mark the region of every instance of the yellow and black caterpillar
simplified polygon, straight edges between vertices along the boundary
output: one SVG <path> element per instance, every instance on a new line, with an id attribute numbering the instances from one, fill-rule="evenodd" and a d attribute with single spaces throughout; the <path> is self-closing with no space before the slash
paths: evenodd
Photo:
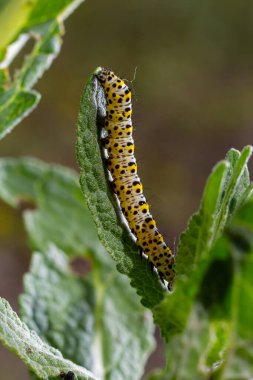
<path id="1" fill-rule="evenodd" d="M 175 276 L 174 263 L 174 256 L 171 250 L 164 241 L 163 237 L 159 232 L 156 226 L 156 223 L 149 210 L 149 206 L 143 194 L 143 187 L 137 172 L 137 167 L 136 160 L 134 156 L 134 143 L 132 135 L 133 128 L 131 118 L 132 112 L 131 91 L 124 81 L 115 75 L 112 71 L 102 68 L 97 68 L 96 75 L 104 90 L 106 99 L 106 115 L 104 123 L 104 127 L 107 134 L 104 141 L 104 146 L 108 154 L 108 169 L 113 179 L 113 185 L 114 191 L 119 200 L 122 211 L 132 232 L 135 236 L 137 240 L 137 244 L 143 252 L 147 255 L 149 260 L 157 269 L 161 279 L 165 279 L 168 283 L 168 289 L 172 289 L 173 281 Z"/>

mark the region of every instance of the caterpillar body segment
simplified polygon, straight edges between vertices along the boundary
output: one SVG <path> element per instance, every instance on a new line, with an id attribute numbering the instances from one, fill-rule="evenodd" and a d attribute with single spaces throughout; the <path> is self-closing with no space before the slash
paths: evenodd
<path id="1" fill-rule="evenodd" d="M 117 77 L 112 71 L 102 68 L 98 68 L 95 74 L 104 89 L 106 100 L 106 115 L 104 123 L 104 127 L 107 134 L 104 140 L 104 146 L 108 153 L 107 166 L 110 173 L 113 179 L 113 189 L 118 198 L 123 213 L 133 234 L 135 235 L 137 244 L 157 270 L 162 280 L 165 279 L 168 283 L 168 289 L 171 290 L 175 276 L 174 263 L 175 259 L 171 250 L 164 241 L 163 237 L 156 227 L 156 223 L 150 212 L 150 208 L 143 193 L 143 187 L 137 172 L 137 164 L 134 155 L 134 141 L 132 135 L 133 129 L 131 117 L 132 113 L 131 91 L 124 81 Z"/>

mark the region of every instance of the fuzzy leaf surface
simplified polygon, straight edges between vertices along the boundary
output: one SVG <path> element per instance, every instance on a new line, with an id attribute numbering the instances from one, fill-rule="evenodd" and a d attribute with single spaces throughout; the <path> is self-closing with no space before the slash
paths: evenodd
<path id="1" fill-rule="evenodd" d="M 80 380 L 96 380 L 95 376 L 87 370 L 65 359 L 60 352 L 42 341 L 38 335 L 27 327 L 25 323 L 21 321 L 16 313 L 11 308 L 7 301 L 0 297 L 0 339 L 5 346 L 10 350 L 16 353 L 33 373 L 40 379 L 47 380 L 55 380 L 59 378 L 61 372 L 67 373 L 71 370 L 75 375 L 75 379 Z"/>

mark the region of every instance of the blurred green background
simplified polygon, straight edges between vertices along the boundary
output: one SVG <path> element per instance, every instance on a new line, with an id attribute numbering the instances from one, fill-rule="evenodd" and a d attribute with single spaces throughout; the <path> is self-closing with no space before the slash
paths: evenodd
<path id="1" fill-rule="evenodd" d="M 35 87 L 42 93 L 42 99 L 37 109 L 1 142 L 1 156 L 33 156 L 49 162 L 59 163 L 78 169 L 75 160 L 75 127 L 81 91 L 90 73 L 99 65 L 111 68 L 120 76 L 132 81 L 136 151 L 136 155 L 139 162 L 139 173 L 144 185 L 145 192 L 161 230 L 171 245 L 175 244 L 189 217 L 198 207 L 205 181 L 215 163 L 223 157 L 230 147 L 240 148 L 253 142 L 253 2 L 248 0 L 206 0 L 201 2 L 194 0 L 130 0 L 126 1 L 110 0 L 86 0 L 65 23 L 66 33 L 61 53 L 50 69 Z M 0 285 L 1 293 L 17 310 L 17 296 L 22 290 L 22 275 L 28 268 L 30 256 L 20 214 L 1 203 L 0 224 Z M 1 377 L 6 380 L 13 379 L 26 380 L 28 376 L 24 366 L 15 356 L 0 347 L 0 359 Z M 152 367 L 162 362 L 159 352 L 152 360 Z M 19 57 L 14 66 L 21 62 Z"/>

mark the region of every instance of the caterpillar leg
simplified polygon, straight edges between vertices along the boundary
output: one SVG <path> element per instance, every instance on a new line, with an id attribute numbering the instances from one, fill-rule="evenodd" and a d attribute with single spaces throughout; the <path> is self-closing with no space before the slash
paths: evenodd
<path id="1" fill-rule="evenodd" d="M 107 146 L 105 145 L 108 144 L 108 137 L 101 137 L 100 140 L 103 147 Z"/>
<path id="2" fill-rule="evenodd" d="M 154 264 L 151 262 L 149 262 L 149 263 L 151 270 L 152 274 L 154 271 Z"/>
<path id="3" fill-rule="evenodd" d="M 114 182 L 111 178 L 110 179 L 108 175 L 108 184 L 112 191 L 114 192 L 115 187 Z"/>
<path id="4" fill-rule="evenodd" d="M 162 272 L 158 272 L 159 277 L 162 283 L 165 285 L 165 282 L 164 277 Z"/>

